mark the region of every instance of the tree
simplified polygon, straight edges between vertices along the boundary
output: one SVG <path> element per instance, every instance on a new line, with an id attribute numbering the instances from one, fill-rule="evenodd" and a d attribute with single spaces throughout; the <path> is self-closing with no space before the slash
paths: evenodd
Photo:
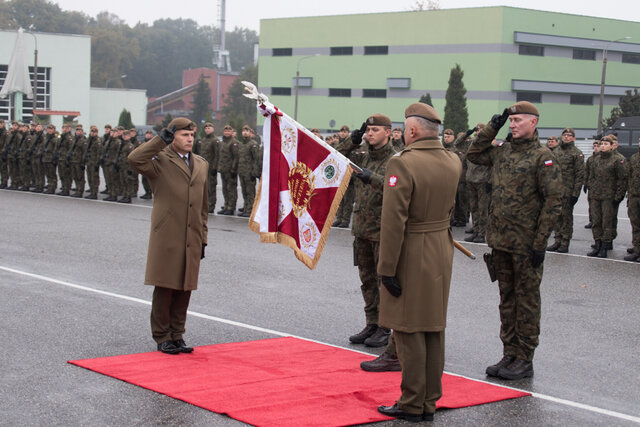
<path id="1" fill-rule="evenodd" d="M 420 97 L 419 102 L 427 104 L 433 107 L 433 105 L 430 93 L 427 92 L 425 95 L 421 96 L 421 99 Z"/>
<path id="2" fill-rule="evenodd" d="M 132 128 L 135 127 L 133 123 L 131 118 L 131 114 L 128 110 L 124 109 L 123 109 L 121 113 L 119 118 L 118 125 L 123 127 L 127 130 Z"/>
<path id="3" fill-rule="evenodd" d="M 241 81 L 257 82 L 258 69 L 254 66 L 250 66 L 235 80 L 228 91 L 228 95 L 225 100 L 225 104 L 222 108 L 222 113 L 229 121 L 233 117 L 239 117 L 245 123 L 255 129 L 257 122 L 257 111 L 255 102 L 249 100 L 243 96 L 244 88 Z"/>
<path id="4" fill-rule="evenodd" d="M 445 98 L 445 103 L 443 127 L 452 129 L 457 133 L 468 129 L 468 112 L 466 102 L 466 90 L 464 86 L 463 79 L 464 73 L 458 63 L 451 71 Z"/>
<path id="5" fill-rule="evenodd" d="M 172 114 L 167 113 L 161 123 L 155 125 L 153 128 L 156 132 L 157 133 L 159 133 L 163 128 L 167 127 L 169 123 L 174 119 L 171 115 Z"/>
<path id="6" fill-rule="evenodd" d="M 199 79 L 196 93 L 193 99 L 193 110 L 191 114 L 191 118 L 197 125 L 200 128 L 210 114 L 209 103 L 210 105 L 210 88 L 208 83 L 202 74 Z"/>
<path id="7" fill-rule="evenodd" d="M 626 90 L 625 95 L 620 98 L 619 105 L 611 110 L 611 116 L 603 121 L 603 129 L 612 126 L 620 117 L 640 116 L 640 95 L 637 88 L 632 91 L 630 90 Z"/>

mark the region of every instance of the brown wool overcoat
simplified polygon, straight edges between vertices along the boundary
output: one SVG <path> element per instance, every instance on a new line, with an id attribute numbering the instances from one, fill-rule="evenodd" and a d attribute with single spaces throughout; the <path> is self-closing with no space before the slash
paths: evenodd
<path id="1" fill-rule="evenodd" d="M 197 289 L 199 268 L 203 244 L 207 244 L 208 196 L 207 183 L 208 163 L 200 156 L 191 154 L 192 171 L 178 154 L 157 135 L 147 143 L 141 145 L 130 153 L 128 159 L 132 168 L 146 177 L 153 191 L 153 208 L 151 214 L 151 225 L 145 279 L 145 284 L 171 289 L 188 291 Z"/>
<path id="2" fill-rule="evenodd" d="M 383 198 L 380 248 L 377 274 L 397 277 L 403 293 L 396 299 L 382 285 L 380 292 L 380 308 L 379 321 L 382 326 L 407 333 L 443 331 L 445 327 L 453 256 L 453 240 L 449 227 L 450 215 L 454 205 L 457 188 L 462 169 L 461 163 L 456 154 L 445 150 L 438 138 L 429 138 L 416 141 L 391 158 L 387 164 Z"/>

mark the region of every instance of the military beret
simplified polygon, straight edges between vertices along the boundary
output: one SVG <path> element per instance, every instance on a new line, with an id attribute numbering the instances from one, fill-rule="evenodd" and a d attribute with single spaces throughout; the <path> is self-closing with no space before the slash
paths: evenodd
<path id="1" fill-rule="evenodd" d="M 207 127 L 214 127 L 213 123 L 209 122 L 206 122 L 204 125 L 205 129 Z"/>
<path id="2" fill-rule="evenodd" d="M 153 134 L 153 130 L 152 129 L 148 129 L 145 133 L 146 134 Z"/>
<path id="3" fill-rule="evenodd" d="M 123 131 L 125 130 L 123 126 L 119 126 L 115 129 L 119 131 Z"/>
<path id="4" fill-rule="evenodd" d="M 509 115 L 522 114 L 527 114 L 534 115 L 539 117 L 539 112 L 537 108 L 531 103 L 527 101 L 519 101 L 508 108 Z"/>
<path id="5" fill-rule="evenodd" d="M 563 128 L 562 134 L 569 133 L 574 136 L 575 136 L 575 132 L 573 128 L 568 127 L 564 129 Z"/>
<path id="6" fill-rule="evenodd" d="M 83 129 L 83 125 L 82 124 L 78 124 L 74 127 L 77 129 L 81 129 L 81 130 Z"/>
<path id="7" fill-rule="evenodd" d="M 549 140 L 556 140 L 557 142 L 558 138 L 555 136 L 550 136 L 546 139 Z"/>
<path id="8" fill-rule="evenodd" d="M 248 125 L 244 125 L 242 128 L 242 130 L 248 130 L 250 131 L 251 129 Z"/>
<path id="9" fill-rule="evenodd" d="M 347 125 L 343 125 L 340 129 L 340 131 L 350 131 L 350 129 Z"/>
<path id="10" fill-rule="evenodd" d="M 130 131 L 128 132 L 132 132 L 137 134 L 137 129 L 133 128 L 132 128 L 128 130 Z"/>
<path id="11" fill-rule="evenodd" d="M 54 129 L 56 128 L 55 125 L 51 124 L 49 124 L 48 123 L 47 128 L 50 128 Z"/>
<path id="12" fill-rule="evenodd" d="M 394 127 L 396 128 L 393 128 L 394 133 L 396 131 L 401 131 L 402 133 L 403 129 L 399 127 Z"/>
<path id="13" fill-rule="evenodd" d="M 390 118 L 385 115 L 378 113 L 377 113 L 370 116 L 366 119 L 366 123 L 367 125 L 391 127 L 392 124 Z"/>
<path id="14" fill-rule="evenodd" d="M 90 131 L 96 131 L 97 133 L 98 129 L 97 126 L 93 125 L 90 126 Z"/>
<path id="15" fill-rule="evenodd" d="M 72 124 L 67 123 L 63 123 L 62 125 L 63 129 L 65 127 L 69 127 L 70 129 L 71 125 Z"/>
<path id="16" fill-rule="evenodd" d="M 168 124 L 167 128 L 171 128 L 175 125 L 175 130 L 187 130 L 192 131 L 196 129 L 196 124 L 189 119 L 183 117 L 179 117 L 174 119 Z"/>
<path id="17" fill-rule="evenodd" d="M 618 140 L 618 139 L 616 134 L 612 133 L 613 134 L 609 134 L 608 136 L 611 140 L 613 142 L 617 142 Z"/>
<path id="18" fill-rule="evenodd" d="M 454 131 L 452 129 L 448 128 L 444 130 L 443 134 L 452 135 L 454 135 Z"/>
<path id="19" fill-rule="evenodd" d="M 233 127 L 230 125 L 228 124 L 224 126 L 224 130 L 233 130 Z"/>
<path id="20" fill-rule="evenodd" d="M 427 104 L 419 102 L 412 104 L 406 108 L 405 113 L 405 118 L 414 117 L 420 117 L 425 119 L 439 124 L 442 122 L 440 118 L 434 108 Z"/>
<path id="21" fill-rule="evenodd" d="M 106 124 L 104 127 L 106 130 L 106 128 L 111 129 L 112 129 L 112 126 L 110 124 Z"/>
<path id="22" fill-rule="evenodd" d="M 612 135 L 607 135 L 603 137 L 602 136 L 601 141 L 607 141 L 611 143 L 615 142 L 614 141 L 612 137 Z"/>

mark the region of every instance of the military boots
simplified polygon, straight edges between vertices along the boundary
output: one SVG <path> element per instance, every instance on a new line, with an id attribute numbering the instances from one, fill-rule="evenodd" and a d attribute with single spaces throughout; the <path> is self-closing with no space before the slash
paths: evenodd
<path id="1" fill-rule="evenodd" d="M 587 253 L 587 256 L 594 257 L 598 256 L 599 253 L 602 246 L 602 242 L 600 240 L 596 240 L 595 243 L 595 245 L 591 251 Z"/>

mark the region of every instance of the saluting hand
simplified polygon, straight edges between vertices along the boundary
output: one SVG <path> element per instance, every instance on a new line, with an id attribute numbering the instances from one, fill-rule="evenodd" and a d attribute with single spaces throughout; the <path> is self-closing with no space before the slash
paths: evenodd
<path id="1" fill-rule="evenodd" d="M 163 128 L 159 134 L 160 138 L 167 144 L 170 144 L 174 139 L 174 135 L 176 128 L 175 124 L 170 127 L 172 128 Z"/>
<path id="2" fill-rule="evenodd" d="M 508 109 L 505 108 L 502 114 L 503 115 L 496 114 L 491 118 L 490 125 L 497 131 L 501 129 L 504 125 L 508 119 L 509 115 Z"/>
<path id="3" fill-rule="evenodd" d="M 351 139 L 353 144 L 355 145 L 359 145 L 362 143 L 362 139 L 366 131 L 367 125 L 364 121 L 362 125 L 359 130 L 354 130 L 351 134 Z"/>

